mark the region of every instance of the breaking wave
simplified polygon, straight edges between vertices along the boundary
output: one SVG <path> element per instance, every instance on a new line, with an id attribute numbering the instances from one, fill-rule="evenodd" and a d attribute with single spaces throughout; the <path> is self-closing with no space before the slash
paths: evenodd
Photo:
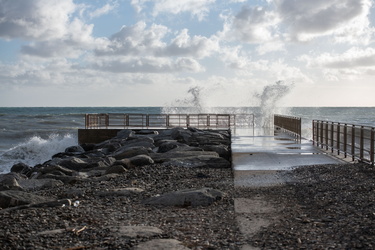
<path id="1" fill-rule="evenodd" d="M 15 164 L 21 162 L 26 164 L 32 166 L 39 164 L 51 159 L 51 155 L 52 156 L 57 153 L 62 152 L 69 146 L 77 145 L 77 138 L 71 134 L 60 135 L 58 134 L 50 134 L 48 138 L 44 139 L 39 136 L 34 136 L 10 149 L 4 152 L 0 156 L 0 173 L 9 172 L 11 167 Z"/>

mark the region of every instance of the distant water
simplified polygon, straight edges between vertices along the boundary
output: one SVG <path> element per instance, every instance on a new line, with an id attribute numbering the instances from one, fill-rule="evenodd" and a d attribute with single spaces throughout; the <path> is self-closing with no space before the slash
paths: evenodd
<path id="1" fill-rule="evenodd" d="M 0 108 L 0 173 L 4 172 L 8 172 L 12 165 L 18 162 L 23 162 L 32 166 L 43 162 L 49 160 L 53 154 L 64 151 L 67 146 L 77 145 L 77 128 L 84 128 L 84 114 L 89 113 L 137 113 L 148 114 L 171 113 L 195 113 L 199 112 L 210 113 L 254 113 L 258 121 L 262 116 L 262 109 L 257 107 L 253 108 L 249 107 L 235 108 L 205 108 L 199 107 L 199 111 L 193 108 L 129 107 L 52 107 L 30 108 Z M 308 138 L 311 137 L 311 125 L 313 119 L 341 122 L 371 126 L 375 126 L 375 108 L 339 107 L 328 108 L 302 107 L 294 108 L 280 108 L 273 110 L 273 113 L 302 117 L 303 125 L 303 136 Z"/>

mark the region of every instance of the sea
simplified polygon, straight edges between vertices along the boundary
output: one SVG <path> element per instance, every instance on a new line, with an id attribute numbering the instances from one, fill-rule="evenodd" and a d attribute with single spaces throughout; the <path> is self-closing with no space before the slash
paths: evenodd
<path id="1" fill-rule="evenodd" d="M 78 129 L 85 127 L 85 114 L 94 113 L 133 113 L 138 114 L 185 113 L 208 113 L 233 114 L 242 113 L 254 114 L 257 121 L 273 113 L 294 116 L 302 118 L 302 136 L 308 139 L 311 138 L 311 134 L 312 120 L 320 120 L 338 122 L 375 127 L 375 107 L 297 107 L 279 108 L 275 107 L 267 110 L 261 107 L 209 107 L 203 108 L 185 107 L 181 108 L 171 107 L 0 107 L 0 173 L 7 173 L 14 164 L 22 162 L 32 166 L 39 164 L 51 159 L 51 156 L 59 152 L 63 152 L 68 147 L 78 144 L 77 137 Z M 262 126 L 260 122 L 255 122 L 256 126 Z"/>

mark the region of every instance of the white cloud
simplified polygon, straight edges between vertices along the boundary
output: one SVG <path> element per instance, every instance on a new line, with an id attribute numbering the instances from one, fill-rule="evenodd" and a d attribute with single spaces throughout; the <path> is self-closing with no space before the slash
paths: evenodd
<path id="1" fill-rule="evenodd" d="M 155 73 L 162 74 L 166 73 L 183 72 L 200 72 L 205 70 L 196 60 L 189 58 L 178 58 L 175 60 L 164 58 L 143 57 L 143 58 L 117 59 L 105 59 L 95 62 L 91 67 L 96 70 L 100 70 L 115 73 Z"/>
<path id="2" fill-rule="evenodd" d="M 69 34 L 70 22 L 70 16 L 79 8 L 74 4 L 72 0 L 40 0 L 26 1 L 4 0 L 0 4 L 0 37 L 8 39 L 18 38 L 36 40 L 42 40 L 62 38 Z"/>
<path id="3" fill-rule="evenodd" d="M 119 4 L 116 2 L 112 3 L 108 3 L 103 6 L 102 7 L 95 10 L 90 13 L 89 14 L 90 17 L 93 18 L 99 17 L 103 15 L 109 14 L 112 11 L 118 7 L 119 7 Z"/>
<path id="4" fill-rule="evenodd" d="M 337 35 L 341 36 L 341 40 L 346 40 L 342 38 L 353 36 L 358 39 L 358 35 L 364 35 L 367 31 L 368 21 L 366 24 L 367 15 L 372 5 L 371 0 L 333 0 L 329 1 L 323 0 L 302 0 L 298 1 L 290 0 L 275 0 L 276 7 L 279 14 L 283 19 L 283 24 L 287 27 L 287 31 L 291 38 L 300 41 L 309 41 L 317 37 L 325 35 Z"/>
<path id="5" fill-rule="evenodd" d="M 158 53 L 159 55 L 168 56 L 191 56 L 197 58 L 203 58 L 209 56 L 213 52 L 219 50 L 219 45 L 217 39 L 215 38 L 210 39 L 202 36 L 198 36 L 190 37 L 187 29 L 183 29 L 171 42 L 171 43 Z"/>
<path id="6" fill-rule="evenodd" d="M 331 81 L 337 81 L 343 79 L 359 79 L 364 78 L 369 75 L 372 75 L 375 69 L 375 48 L 367 48 L 363 49 L 355 47 L 348 50 L 343 53 L 338 54 L 324 53 L 317 56 L 305 55 L 299 57 L 299 61 L 305 62 L 308 67 L 313 68 L 322 69 L 325 79 Z"/>
<path id="7" fill-rule="evenodd" d="M 256 6 L 252 7 L 244 6 L 239 13 L 225 24 L 223 33 L 225 40 L 238 40 L 247 43 L 261 43 L 273 40 L 279 38 L 275 29 L 276 26 L 280 21 L 276 13 L 272 11 L 265 7 Z"/>
<path id="8" fill-rule="evenodd" d="M 97 55 L 151 55 L 166 46 L 162 40 L 168 32 L 168 28 L 162 25 L 157 25 L 153 24 L 148 30 L 145 22 L 139 22 L 132 26 L 123 26 L 120 31 L 114 34 L 108 42 L 107 46 L 102 47 L 96 50 Z"/>
<path id="9" fill-rule="evenodd" d="M 133 6 L 137 12 L 141 12 L 145 7 L 146 3 L 153 3 L 153 15 L 156 16 L 163 13 L 176 15 L 185 12 L 190 12 L 192 16 L 198 17 L 198 20 L 203 20 L 205 16 L 209 13 L 210 7 L 217 0 L 177 0 L 179 1 L 173 0 L 132 0 L 131 2 Z"/>

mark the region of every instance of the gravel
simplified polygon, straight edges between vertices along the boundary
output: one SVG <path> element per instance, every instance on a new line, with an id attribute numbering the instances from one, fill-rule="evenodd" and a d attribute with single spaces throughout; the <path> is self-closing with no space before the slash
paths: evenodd
<path id="1" fill-rule="evenodd" d="M 33 208 L 14 210 L 0 210 L 0 244 L 2 249 L 131 249 L 140 243 L 153 239 L 175 239 L 180 241 L 187 247 L 194 249 L 240 249 L 243 244 L 249 244 L 264 249 L 375 249 L 375 169 L 366 163 L 355 164 L 312 166 L 298 168 L 290 172 L 290 177 L 295 181 L 282 186 L 255 188 L 234 188 L 232 169 L 210 169 L 190 168 L 153 165 L 134 168 L 116 177 L 106 180 L 91 180 L 33 192 L 39 195 L 53 197 L 57 199 L 70 198 L 74 202 L 79 200 L 78 206 L 65 206 L 50 208 Z M 262 229 L 251 238 L 244 238 L 239 231 L 235 221 L 234 198 L 251 198 L 260 196 L 264 197 L 282 208 L 278 218 L 272 225 Z M 152 196 L 176 190 L 206 187 L 219 189 L 227 194 L 223 199 L 207 207 L 164 207 L 143 205 L 141 201 Z M 116 232 L 115 227 L 134 226 L 151 226 L 159 228 L 163 232 L 150 236 L 142 236 L 132 237 Z M 146 191 L 126 196 L 98 196 L 102 191 L 126 187 L 140 188 Z"/>

